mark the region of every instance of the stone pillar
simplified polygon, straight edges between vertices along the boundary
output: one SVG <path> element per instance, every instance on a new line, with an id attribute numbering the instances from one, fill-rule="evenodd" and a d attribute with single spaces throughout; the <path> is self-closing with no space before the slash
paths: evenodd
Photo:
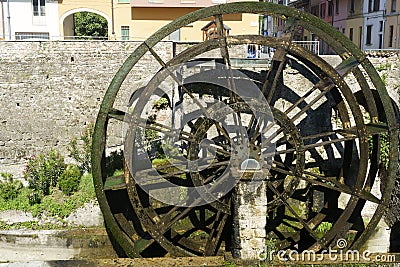
<path id="1" fill-rule="evenodd" d="M 233 250 L 233 257 L 245 260 L 253 260 L 258 259 L 260 254 L 264 251 L 266 243 L 266 220 L 267 210 L 266 181 L 257 181 L 257 182 L 243 180 L 236 185 L 234 197 L 234 203 Z"/>

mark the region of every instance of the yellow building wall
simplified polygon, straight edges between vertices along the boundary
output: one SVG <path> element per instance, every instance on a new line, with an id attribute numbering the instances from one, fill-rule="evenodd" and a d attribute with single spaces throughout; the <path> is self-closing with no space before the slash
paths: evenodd
<path id="1" fill-rule="evenodd" d="M 258 18 L 258 14 L 245 14 L 241 15 L 237 15 L 225 18 L 224 19 L 224 23 L 231 28 L 230 35 L 251 34 L 257 34 L 259 30 Z M 171 22 L 173 18 L 171 16 L 171 20 L 133 20 L 134 28 L 131 32 L 132 40 L 143 40 L 147 38 L 158 30 L 162 27 Z M 202 41 L 203 35 L 201 29 L 213 18 L 209 18 L 209 19 L 201 21 L 197 21 L 187 26 L 180 29 L 180 41 Z M 165 8 L 159 12 L 169 12 L 169 8 Z M 165 13 L 163 16 L 165 17 Z"/>
<path id="2" fill-rule="evenodd" d="M 131 8 L 130 3 L 114 3 L 115 26 L 115 36 L 117 40 L 121 40 L 121 26 L 129 26 L 130 30 L 130 35 L 131 37 L 137 26 L 131 18 Z M 132 40 L 132 36 L 130 39 Z"/>
<path id="3" fill-rule="evenodd" d="M 70 35 L 71 33 L 70 29 L 64 30 L 64 23 L 66 18 L 67 26 L 72 27 L 70 18 L 68 18 L 71 14 L 82 11 L 87 11 L 96 13 L 106 18 L 108 22 L 108 35 L 110 39 L 115 38 L 120 39 L 121 33 L 121 26 L 130 26 L 130 28 L 133 28 L 133 22 L 131 19 L 131 8 L 130 3 L 118 3 L 118 0 L 112 0 L 108 1 L 102 0 L 88 0 L 84 1 L 78 0 L 59 0 L 58 8 L 60 19 L 59 24 L 61 35 L 66 36 Z M 112 14 L 112 8 L 114 12 L 114 27 L 115 35 L 113 38 L 112 29 L 113 31 Z"/>
<path id="4" fill-rule="evenodd" d="M 112 6 L 111 1 L 99 0 L 89 0 L 85 1 L 77 0 L 59 0 L 60 31 L 62 36 L 71 36 L 73 33 L 71 15 L 76 12 L 85 11 L 93 12 L 103 16 L 108 20 L 108 33 L 109 39 L 121 40 L 121 26 L 129 26 L 130 30 L 130 40 L 140 41 L 146 39 L 162 27 L 177 18 L 198 9 L 199 8 L 181 8 L 183 7 L 173 8 L 166 7 L 160 8 L 139 8 L 131 7 L 130 3 L 118 3 L 118 0 L 113 0 L 114 20 L 112 24 Z M 231 28 L 230 34 L 234 35 L 241 34 L 257 34 L 259 29 L 258 26 L 258 15 L 253 14 L 236 15 L 224 16 L 225 24 Z M 180 29 L 180 41 L 202 41 L 202 33 L 201 28 L 206 25 L 211 19 L 196 22 Z M 113 25 L 114 23 L 114 35 L 112 31 Z"/>
<path id="5" fill-rule="evenodd" d="M 384 40 L 384 48 L 387 49 L 399 49 L 400 47 L 400 16 L 398 13 L 397 15 L 389 16 L 386 17 L 385 27 Z M 393 34 L 392 45 L 393 46 L 389 47 L 390 35 L 389 37 L 390 31 L 389 32 L 390 26 L 393 26 Z"/>
<path id="6" fill-rule="evenodd" d="M 353 28 L 353 43 L 357 45 L 360 49 L 361 47 L 362 37 L 360 41 L 360 36 L 364 34 L 362 31 L 365 29 L 361 29 L 359 28 L 363 26 L 363 19 L 361 16 L 360 18 L 356 18 L 347 20 L 345 36 L 349 37 L 350 28 Z"/>

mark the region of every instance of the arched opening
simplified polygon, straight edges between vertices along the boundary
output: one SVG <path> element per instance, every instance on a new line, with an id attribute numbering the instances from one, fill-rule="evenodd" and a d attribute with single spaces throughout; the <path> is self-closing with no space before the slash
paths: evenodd
<path id="1" fill-rule="evenodd" d="M 111 23 L 111 21 L 106 14 L 95 10 L 87 9 L 76 9 L 68 12 L 63 15 L 60 20 L 62 24 L 63 31 L 63 35 L 65 40 L 71 40 L 75 39 L 84 40 L 104 40 L 108 39 L 109 35 L 109 30 Z"/>

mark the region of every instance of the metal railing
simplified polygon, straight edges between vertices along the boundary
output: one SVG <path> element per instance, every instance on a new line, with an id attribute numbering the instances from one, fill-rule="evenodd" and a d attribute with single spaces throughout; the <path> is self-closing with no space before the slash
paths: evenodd
<path id="1" fill-rule="evenodd" d="M 252 50 L 254 49 L 248 49 L 247 53 L 249 58 L 272 58 L 273 55 L 275 51 L 273 48 L 264 46 L 260 46 L 257 50 L 257 51 Z M 319 41 L 293 41 L 294 44 L 301 46 L 308 50 L 317 55 L 320 55 L 320 48 Z"/>
<path id="2" fill-rule="evenodd" d="M 320 48 L 319 47 L 319 41 L 296 41 L 292 42 L 303 47 L 315 54 L 319 55 Z"/>

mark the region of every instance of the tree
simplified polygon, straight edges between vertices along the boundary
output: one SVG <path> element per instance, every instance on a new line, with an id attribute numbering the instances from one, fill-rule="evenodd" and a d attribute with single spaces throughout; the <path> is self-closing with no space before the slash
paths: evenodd
<path id="1" fill-rule="evenodd" d="M 100 39 L 106 39 L 108 35 L 108 31 L 107 20 L 101 16 L 97 14 L 89 12 L 79 12 L 74 14 L 75 36 L 86 36 L 81 39 L 93 39 L 91 38 Z"/>

